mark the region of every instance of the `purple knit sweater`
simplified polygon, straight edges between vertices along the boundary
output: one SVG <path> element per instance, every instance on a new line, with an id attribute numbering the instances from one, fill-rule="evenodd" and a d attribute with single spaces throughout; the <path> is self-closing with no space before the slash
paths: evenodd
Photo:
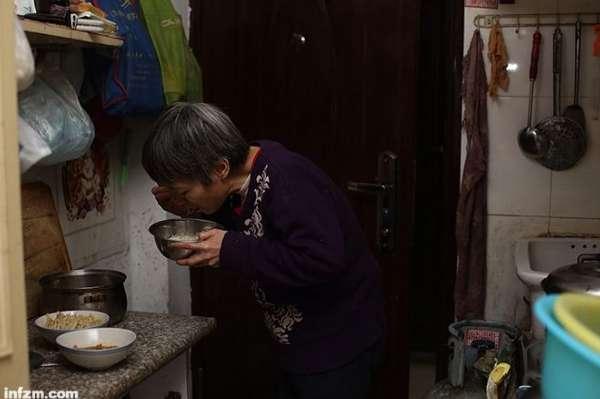
<path id="1" fill-rule="evenodd" d="M 227 233 L 222 244 L 220 260 L 222 269 L 239 272 L 250 280 L 257 301 L 264 311 L 265 321 L 274 338 L 276 351 L 282 368 L 292 373 L 316 373 L 344 365 L 383 336 L 383 297 L 378 264 L 370 251 L 357 219 L 346 198 L 334 183 L 310 161 L 274 142 L 258 141 L 261 151 L 252 169 L 249 190 L 236 229 Z"/>

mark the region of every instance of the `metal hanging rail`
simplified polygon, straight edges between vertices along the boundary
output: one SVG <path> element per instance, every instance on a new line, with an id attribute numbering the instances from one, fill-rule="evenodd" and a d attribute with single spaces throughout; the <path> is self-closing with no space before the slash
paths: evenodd
<path id="1" fill-rule="evenodd" d="M 600 24 L 600 11 L 595 13 L 588 12 L 576 13 L 554 13 L 510 14 L 500 14 L 478 15 L 474 18 L 474 26 L 481 29 L 489 29 L 498 21 L 501 28 L 517 28 L 517 30 L 522 27 L 561 26 L 574 26 L 577 18 L 581 18 L 583 25 L 593 25 Z"/>

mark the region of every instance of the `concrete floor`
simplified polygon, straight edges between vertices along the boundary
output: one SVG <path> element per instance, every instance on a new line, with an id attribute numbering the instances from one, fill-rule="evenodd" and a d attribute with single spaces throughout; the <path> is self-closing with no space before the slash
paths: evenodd
<path id="1" fill-rule="evenodd" d="M 409 399 L 423 399 L 424 397 L 434 385 L 435 379 L 435 371 L 436 361 L 435 354 L 431 353 L 419 353 L 411 353 L 409 387 Z"/>

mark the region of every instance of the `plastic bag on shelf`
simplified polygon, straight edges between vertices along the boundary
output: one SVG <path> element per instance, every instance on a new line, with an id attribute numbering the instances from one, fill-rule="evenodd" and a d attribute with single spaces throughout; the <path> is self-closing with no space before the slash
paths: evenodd
<path id="1" fill-rule="evenodd" d="M 115 50 L 113 58 L 108 62 L 97 55 L 90 55 L 91 68 L 86 68 L 86 72 L 102 77 L 102 82 L 99 86 L 102 98 L 104 110 L 111 116 L 154 115 L 163 109 L 165 104 L 164 100 L 160 66 L 152 41 L 140 16 L 140 7 L 138 1 L 106 0 L 96 0 L 93 4 L 106 12 L 109 19 L 118 24 L 118 33 L 124 40 L 123 46 Z"/>
<path id="2" fill-rule="evenodd" d="M 23 118 L 19 117 L 18 121 L 19 135 L 19 151 L 21 174 L 27 172 L 31 167 L 50 154 L 51 150 L 47 142 L 43 140 L 39 133 L 32 128 Z"/>
<path id="3" fill-rule="evenodd" d="M 40 159 L 39 163 L 46 165 L 51 165 L 78 158 L 84 154 L 90 147 L 94 138 L 94 126 L 88 115 L 80 105 L 77 94 L 65 76 L 58 70 L 37 75 L 33 84 L 19 95 L 19 114 L 37 133 L 52 152 Z"/>
<path id="4" fill-rule="evenodd" d="M 199 102 L 202 98 L 202 92 L 201 69 L 188 44 L 183 28 L 181 18 L 170 1 L 156 0 L 140 0 L 140 4 L 146 24 L 161 66 L 162 80 L 166 104 L 169 105 L 177 101 Z"/>
<path id="5" fill-rule="evenodd" d="M 34 0 L 16 0 L 14 1 L 15 5 L 15 14 L 21 16 L 29 14 L 33 14 L 39 11 L 42 11 L 36 9 L 36 1 Z"/>
<path id="6" fill-rule="evenodd" d="M 35 75 L 35 64 L 34 59 L 30 45 L 18 18 L 15 18 L 15 22 L 14 26 L 15 32 L 15 66 L 18 91 L 22 91 L 29 87 L 33 83 Z"/>

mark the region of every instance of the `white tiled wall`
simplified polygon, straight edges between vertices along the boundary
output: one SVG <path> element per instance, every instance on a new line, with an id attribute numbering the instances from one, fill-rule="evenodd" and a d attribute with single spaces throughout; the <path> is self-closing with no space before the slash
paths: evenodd
<path id="1" fill-rule="evenodd" d="M 594 87 L 594 79 L 600 71 L 596 59 L 591 56 L 594 34 L 590 26 L 583 29 L 581 101 L 587 115 L 588 152 L 576 167 L 563 172 L 553 172 L 522 156 L 517 143 L 517 132 L 526 125 L 529 87 L 529 67 L 532 35 L 536 28 L 522 27 L 517 35 L 515 28 L 505 28 L 503 32 L 509 55 L 509 62 L 518 68 L 510 73 L 510 89 L 495 100 L 488 100 L 490 135 L 490 153 L 488 189 L 488 275 L 486 309 L 486 318 L 523 324 L 528 319 L 526 307 L 522 298 L 527 292 L 516 276 L 513 259 L 513 243 L 515 239 L 542 234 L 546 232 L 600 234 L 600 122 L 592 119 Z M 501 5 L 499 10 L 465 8 L 465 53 L 468 48 L 474 29 L 473 20 L 477 14 L 514 13 L 593 12 L 600 11 L 600 0 L 517 0 L 515 5 Z M 533 123 L 552 115 L 552 38 L 554 27 L 542 27 L 541 32 L 543 37 L 538 79 L 536 83 Z M 573 27 L 563 27 L 563 64 L 562 107 L 572 103 L 574 83 L 574 53 L 575 43 Z M 489 30 L 482 28 L 482 36 L 487 49 Z M 489 78 L 489 65 L 486 54 L 486 65 Z"/>

